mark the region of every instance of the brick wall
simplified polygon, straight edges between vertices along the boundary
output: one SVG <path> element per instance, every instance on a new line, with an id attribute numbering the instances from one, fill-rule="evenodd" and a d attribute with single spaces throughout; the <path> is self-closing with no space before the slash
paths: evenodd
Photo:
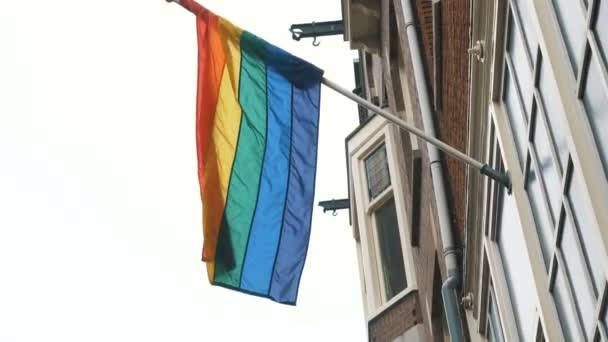
<path id="1" fill-rule="evenodd" d="M 441 321 L 442 312 L 440 286 L 446 274 L 436 209 L 426 142 L 418 139 L 422 160 L 421 189 L 421 208 L 413 208 L 408 205 L 408 212 L 419 209 L 420 219 L 419 232 L 419 244 L 413 251 L 418 288 L 416 300 L 402 301 L 395 304 L 369 323 L 369 333 L 370 341 L 390 341 L 403 334 L 405 327 L 424 322 L 425 340 L 430 340 L 431 336 L 439 334 L 437 324 L 434 328 L 428 317 Z M 443 0 L 441 4 L 442 17 L 441 30 L 442 43 L 441 80 L 441 99 L 442 107 L 435 115 L 435 128 L 440 139 L 462 151 L 466 149 L 468 97 L 468 57 L 470 17 L 469 12 L 469 0 Z M 465 168 L 464 164 L 451 158 L 444 162 L 444 172 L 455 233 L 456 243 L 460 245 L 464 238 Z M 417 19 L 416 25 L 424 53 L 425 69 L 428 84 L 431 89 L 433 58 L 432 9 L 432 0 L 414 0 Z M 400 52 L 404 57 L 404 63 L 416 126 L 423 128 L 418 96 L 416 90 L 408 39 L 402 30 L 405 24 L 402 15 L 401 0 L 393 0 L 398 23 L 400 40 Z M 408 166 L 406 177 L 408 185 L 412 183 L 410 163 L 412 156 L 410 144 L 406 142 L 403 146 L 405 161 Z M 411 187 L 406 185 L 403 190 L 407 199 L 411 197 Z M 410 138 L 404 135 L 404 141 Z M 429 93 L 433 94 L 432 88 Z"/>
<path id="2" fill-rule="evenodd" d="M 438 120 L 437 135 L 452 146 L 462 151 L 466 151 L 466 142 L 468 129 L 469 75 L 469 59 L 467 51 L 470 45 L 470 0 L 452 0 L 441 2 L 442 10 L 442 82 L 441 101 L 443 105 L 442 110 L 437 114 Z M 450 157 L 447 161 L 446 167 L 448 176 L 449 201 L 452 205 L 453 221 L 454 228 L 460 233 L 460 241 L 464 240 L 465 196 L 465 163 Z"/>
<path id="3" fill-rule="evenodd" d="M 466 141 L 468 129 L 468 121 L 467 117 L 469 84 L 468 55 L 467 51 L 470 46 L 470 0 L 450 0 L 441 2 L 441 71 L 441 108 L 435 115 L 435 129 L 439 138 L 462 151 L 466 151 Z M 453 217 L 453 224 L 461 239 L 464 238 L 465 194 L 465 164 L 449 156 L 444 164 L 444 168 L 448 176 L 447 183 L 448 197 Z M 418 32 L 424 53 L 425 69 L 430 90 L 433 95 L 433 55 L 432 0 L 415 0 L 415 9 Z"/>
<path id="4" fill-rule="evenodd" d="M 417 292 L 413 291 L 401 299 L 369 322 L 369 340 L 373 342 L 391 342 L 396 338 L 404 334 L 407 330 L 421 322 L 421 316 Z"/>
<path id="5" fill-rule="evenodd" d="M 421 180 L 417 180 L 421 183 L 421 199 L 419 208 L 414 208 L 410 210 L 419 210 L 420 218 L 419 227 L 412 227 L 412 229 L 419 229 L 418 236 L 418 247 L 413 250 L 415 269 L 417 278 L 420 307 L 427 336 L 432 336 L 432 327 L 426 318 L 431 316 L 427 303 L 433 303 L 433 281 L 441 282 L 441 279 L 434 279 L 434 268 L 437 249 L 441 252 L 441 241 L 434 238 L 440 236 L 438 231 L 432 232 L 431 213 L 434 208 L 434 198 L 426 143 L 419 139 L 418 144 L 421 150 L 422 164 Z M 412 63 L 408 40 L 406 34 L 401 34 L 402 44 L 402 51 L 410 96 L 412 103 L 416 127 L 423 127 L 418 96 L 416 90 Z M 403 146 L 404 156 L 407 164 L 411 165 L 412 154 L 410 150 L 410 144 L 405 143 Z M 408 185 L 413 183 L 412 173 L 408 172 L 406 176 Z M 440 263 L 441 273 L 445 275 L 445 268 L 442 259 Z M 399 6 L 400 0 L 395 0 L 395 7 Z M 410 199 L 411 193 L 406 192 L 405 197 Z M 397 20 L 401 20 L 401 27 L 403 27 L 403 18 Z M 408 137 L 404 136 L 403 140 L 407 141 Z M 397 8 L 396 13 L 401 12 Z"/>
<path id="6" fill-rule="evenodd" d="M 441 98 L 442 108 L 435 115 L 436 130 L 439 138 L 462 151 L 466 150 L 468 95 L 468 57 L 470 17 L 469 12 L 469 0 L 442 1 L 442 22 L 441 26 L 442 48 L 442 85 Z M 419 139 L 422 159 L 421 192 L 419 247 L 414 249 L 414 259 L 419 290 L 420 306 L 427 336 L 432 336 L 434 330 L 426 318 L 441 316 L 442 312 L 429 312 L 443 309 L 432 304 L 438 302 L 436 296 L 440 296 L 440 284 L 446 276 L 442 247 L 441 236 L 439 229 L 426 142 Z M 456 235 L 456 243 L 460 245 L 464 238 L 465 168 L 463 163 L 448 157 L 443 163 L 453 224 Z M 416 0 L 417 26 L 423 48 L 426 67 L 427 82 L 431 86 L 432 56 L 432 21 L 431 0 Z M 416 92 L 411 57 L 406 35 L 399 32 L 403 43 L 402 50 L 416 126 L 423 127 L 418 97 Z M 409 157 L 409 146 L 405 146 L 406 162 L 410 162 Z M 394 0 L 395 7 L 399 6 L 400 0 Z M 440 272 L 435 272 L 437 263 L 439 267 Z"/>

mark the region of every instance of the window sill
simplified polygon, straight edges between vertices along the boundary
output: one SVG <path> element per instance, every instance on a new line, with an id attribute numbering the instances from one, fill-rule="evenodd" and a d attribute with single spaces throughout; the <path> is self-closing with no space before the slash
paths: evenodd
<path id="1" fill-rule="evenodd" d="M 379 307 L 371 312 L 366 321 L 370 322 L 383 313 L 387 309 L 393 306 L 393 305 L 417 290 L 418 288 L 408 287 Z"/>

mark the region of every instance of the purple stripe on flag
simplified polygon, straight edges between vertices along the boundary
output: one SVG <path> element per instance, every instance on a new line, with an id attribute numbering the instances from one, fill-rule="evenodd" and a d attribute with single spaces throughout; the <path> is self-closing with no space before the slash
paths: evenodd
<path id="1" fill-rule="evenodd" d="M 320 92 L 320 84 L 318 84 L 301 89 L 294 86 L 292 110 L 293 112 L 292 145 L 287 198 L 285 206 L 281 236 L 274 266 L 269 296 L 278 302 L 295 304 L 300 280 L 304 265 L 309 242 L 316 171 Z"/>

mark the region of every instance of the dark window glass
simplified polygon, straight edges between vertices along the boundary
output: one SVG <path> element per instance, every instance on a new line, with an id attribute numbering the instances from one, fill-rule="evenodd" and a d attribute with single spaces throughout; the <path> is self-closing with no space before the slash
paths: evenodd
<path id="1" fill-rule="evenodd" d="M 558 217 L 561 199 L 561 181 L 555 164 L 550 146 L 550 142 L 545 125 L 545 121 L 540 112 L 538 112 L 536 118 L 533 139 L 538 159 L 539 172 L 542 174 L 553 213 L 553 217 Z"/>
<path id="2" fill-rule="evenodd" d="M 524 120 L 520 101 L 519 100 L 516 87 L 507 68 L 504 80 L 504 99 L 511 127 L 516 144 L 520 165 L 524 165 L 524 163 L 526 152 L 527 130 L 527 126 Z"/>
<path id="3" fill-rule="evenodd" d="M 536 324 L 536 299 L 531 268 L 523 235 L 523 230 L 513 196 L 507 195 L 500 189 L 499 200 L 498 235 L 497 238 L 510 296 L 519 334 L 522 341 L 533 341 L 535 336 Z"/>
<path id="4" fill-rule="evenodd" d="M 591 285 L 588 281 L 588 275 L 586 262 L 578 245 L 578 238 L 577 233 L 571 223 L 569 218 L 565 218 L 561 241 L 561 249 L 564 256 L 565 269 L 569 279 L 572 291 L 584 328 L 588 332 L 592 329 L 593 325 L 595 310 L 595 299 Z"/>
<path id="5" fill-rule="evenodd" d="M 525 45 L 519 30 L 515 27 L 512 19 L 511 18 L 508 48 L 514 69 L 512 74 L 515 75 L 519 87 L 521 98 L 524 104 L 526 118 L 530 119 L 528 115 L 531 106 L 532 92 L 532 72 L 528 58 L 525 49 Z"/>
<path id="6" fill-rule="evenodd" d="M 594 28 L 600 49 L 602 52 L 605 62 L 608 63 L 608 25 L 605 24 L 608 22 L 608 0 L 600 0 L 599 4 L 597 17 L 595 21 Z"/>
<path id="7" fill-rule="evenodd" d="M 552 291 L 555 301 L 556 306 L 566 341 L 579 341 L 578 334 L 578 321 L 575 312 L 575 308 L 573 308 L 569 299 L 567 283 L 563 273 L 559 264 L 557 266 L 554 283 Z"/>
<path id="8" fill-rule="evenodd" d="M 562 35 L 566 45 L 575 74 L 577 73 L 582 57 L 582 50 L 585 43 L 586 27 L 586 21 L 585 14 L 579 0 L 552 0 L 561 30 Z"/>
<path id="9" fill-rule="evenodd" d="M 533 61 L 536 57 L 535 52 L 538 42 L 536 31 L 536 26 L 532 19 L 533 8 L 532 7 L 532 1 L 528 0 L 513 0 L 517 5 L 518 9 L 518 13 L 523 29 L 526 40 L 529 53 Z"/>
<path id="10" fill-rule="evenodd" d="M 545 264 L 547 271 L 550 264 L 550 260 L 553 249 L 553 225 L 549 217 L 549 215 L 544 204 L 544 199 L 541 190 L 541 185 L 538 178 L 535 163 L 531 162 L 530 168 L 526 185 L 526 188 L 535 220 L 536 227 L 540 242 Z"/>
<path id="11" fill-rule="evenodd" d="M 387 300 L 393 297 L 407 287 L 400 236 L 394 199 L 390 199 L 375 212 L 382 268 L 382 272 L 387 296 Z"/>
<path id="12" fill-rule="evenodd" d="M 598 292 L 602 287 L 604 280 L 602 268 L 602 262 L 605 258 L 602 252 L 601 238 L 595 228 L 590 200 L 587 195 L 583 193 L 577 171 L 574 169 L 568 192 L 569 202 L 572 209 L 578 231 L 581 238 L 582 246 L 586 256 L 587 263 L 590 269 L 591 275 L 594 285 L 595 295 L 598 296 Z"/>
<path id="13" fill-rule="evenodd" d="M 604 169 L 608 175 L 608 135 L 606 131 L 608 127 L 608 97 L 607 90 L 604 86 L 602 79 L 601 72 L 598 63 L 600 62 L 593 54 L 589 63 L 589 68 L 585 85 L 583 101 L 595 139 L 597 145 L 600 153 L 600 157 L 604 166 Z"/>
<path id="14" fill-rule="evenodd" d="M 546 115 L 547 115 L 549 127 L 555 142 L 558 155 L 559 161 L 562 166 L 562 170 L 565 170 L 568 156 L 568 148 L 566 131 L 565 114 L 560 99 L 559 93 L 554 80 L 548 68 L 544 67 L 541 61 L 540 72 L 539 89 Z"/>
<path id="15" fill-rule="evenodd" d="M 389 187 L 391 183 L 387 157 L 386 145 L 383 145 L 379 147 L 366 158 L 365 162 L 368 190 L 370 200 L 376 197 Z"/>

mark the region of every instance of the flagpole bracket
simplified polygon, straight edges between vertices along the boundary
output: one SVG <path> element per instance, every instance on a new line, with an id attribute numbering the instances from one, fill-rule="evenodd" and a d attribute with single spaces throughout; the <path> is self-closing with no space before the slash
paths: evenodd
<path id="1" fill-rule="evenodd" d="M 485 164 L 480 168 L 480 173 L 487 176 L 502 185 L 507 189 L 510 195 L 512 191 L 512 184 L 509 172 L 503 173 L 498 171 L 491 167 L 487 164 Z"/>

